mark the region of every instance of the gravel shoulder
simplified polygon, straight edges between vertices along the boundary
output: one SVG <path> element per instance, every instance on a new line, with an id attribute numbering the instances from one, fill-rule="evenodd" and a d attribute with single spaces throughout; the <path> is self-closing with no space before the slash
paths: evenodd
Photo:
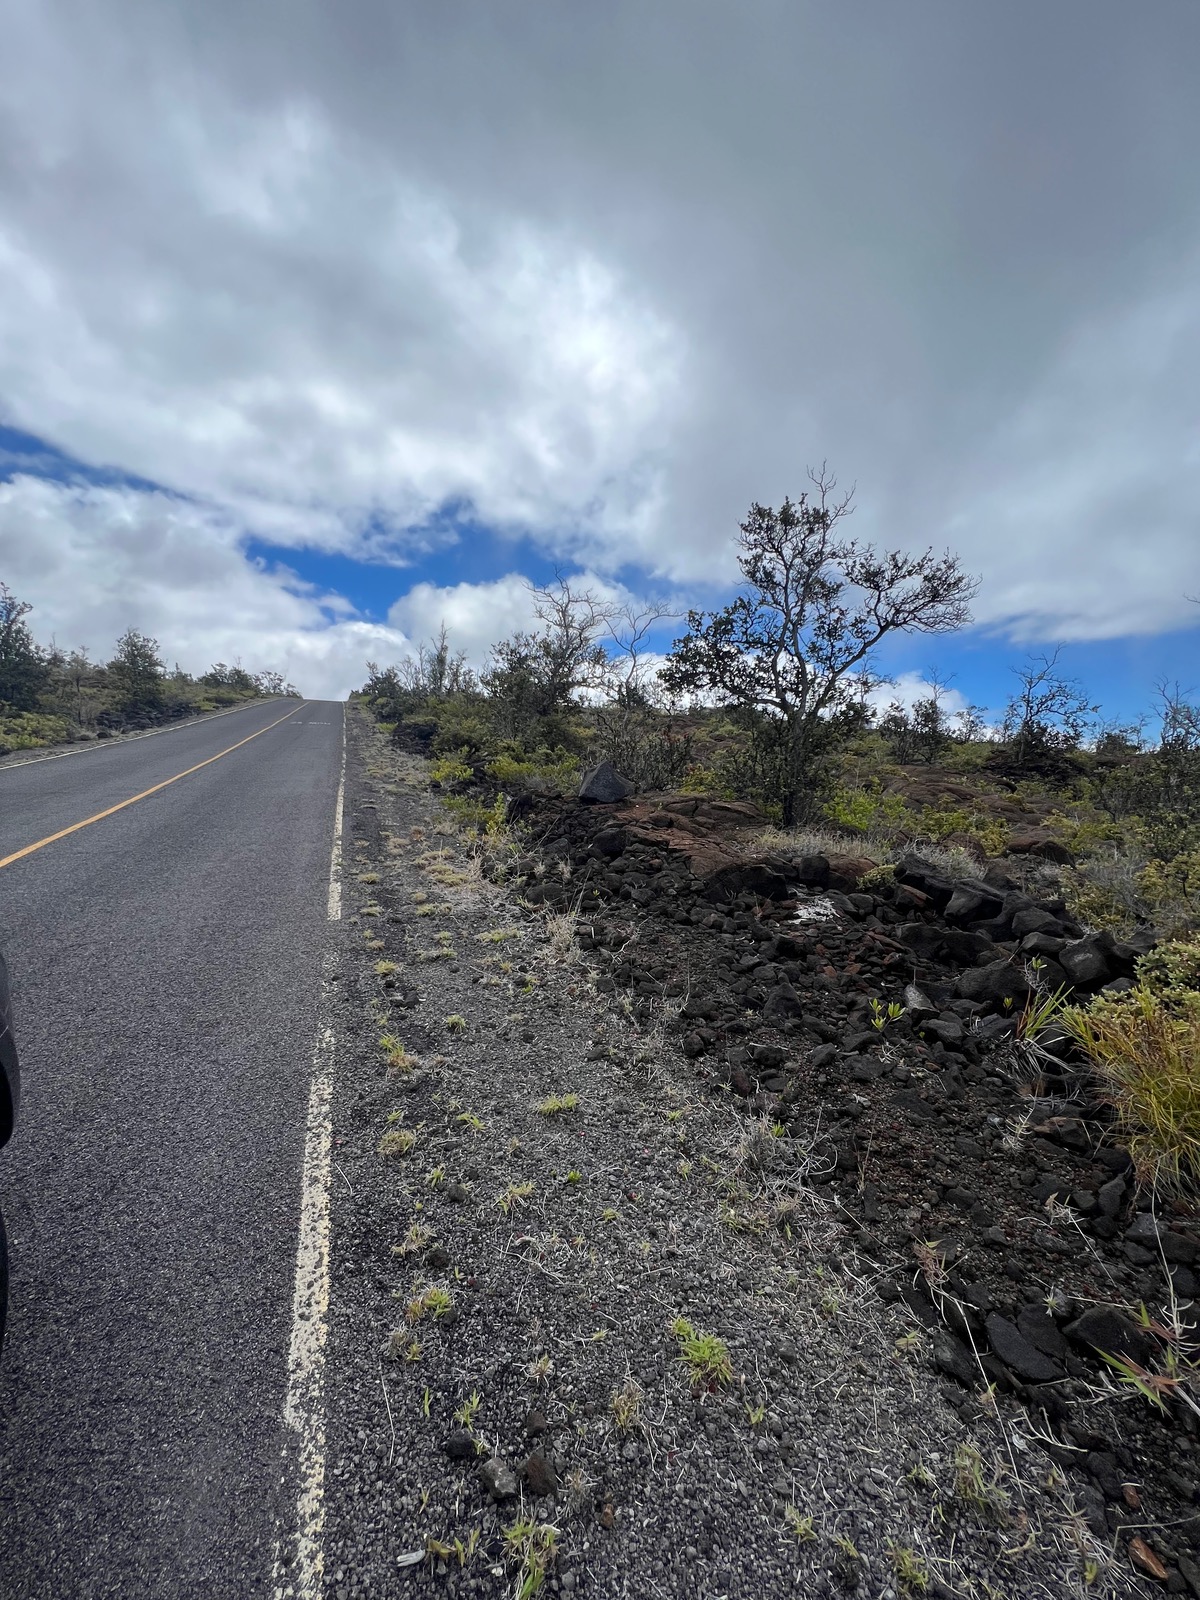
<path id="1" fill-rule="evenodd" d="M 349 706 L 342 1039 L 334 1097 L 333 1280 L 327 1396 L 326 1592 L 329 1596 L 573 1594 L 604 1596 L 1043 1595 L 1140 1593 L 1139 1583 L 1088 1528 L 1062 1469 L 1043 1452 L 1024 1413 L 994 1397 L 965 1415 L 935 1367 L 930 1336 L 898 1302 L 886 1303 L 835 1194 L 812 1183 L 803 1141 L 778 1139 L 770 1121 L 735 1112 L 680 1051 L 672 1001 L 638 1012 L 602 992 L 568 915 L 530 907 L 481 873 L 478 859 L 426 785 L 423 764 L 393 750 L 365 714 Z"/>

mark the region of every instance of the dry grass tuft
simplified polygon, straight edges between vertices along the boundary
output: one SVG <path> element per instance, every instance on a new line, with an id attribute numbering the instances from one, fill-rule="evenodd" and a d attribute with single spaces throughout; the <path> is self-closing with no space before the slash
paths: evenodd
<path id="1" fill-rule="evenodd" d="M 417 1141 L 416 1135 L 412 1130 L 394 1129 L 385 1133 L 381 1138 L 377 1148 L 379 1154 L 386 1157 L 397 1156 L 406 1156 L 412 1153 Z"/>
<path id="2" fill-rule="evenodd" d="M 1090 1056 L 1100 1083 L 1102 1099 L 1113 1108 L 1141 1180 L 1176 1190 L 1200 1175 L 1200 1022 L 1170 1014 L 1156 995 L 1139 988 L 1121 999 L 1063 1012 L 1063 1023 Z"/>
<path id="3" fill-rule="evenodd" d="M 1091 1058 L 1103 1101 L 1111 1106 L 1142 1181 L 1176 1191 L 1200 1179 L 1200 991 L 1197 986 L 1200 965 L 1200 940 L 1164 945 L 1139 964 L 1139 982 L 1129 993 L 1099 996 L 1089 1006 L 1066 1008 L 1060 1016 L 1063 1024 Z"/>
<path id="4" fill-rule="evenodd" d="M 644 1391 L 633 1377 L 629 1376 L 620 1389 L 614 1391 L 610 1399 L 609 1408 L 614 1428 L 622 1435 L 627 1435 L 639 1429 L 642 1423 Z"/>

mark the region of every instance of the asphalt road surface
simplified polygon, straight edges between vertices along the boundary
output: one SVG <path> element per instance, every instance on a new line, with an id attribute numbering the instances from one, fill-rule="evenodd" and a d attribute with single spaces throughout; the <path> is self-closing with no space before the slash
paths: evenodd
<path id="1" fill-rule="evenodd" d="M 259 736 L 171 785 L 0 868 L 0 944 L 8 957 L 25 1091 L 15 1141 L 0 1157 L 0 1191 L 12 1252 L 12 1306 L 0 1377 L 0 1595 L 6 1600 L 201 1600 L 270 1594 L 274 1524 L 290 1515 L 280 1464 L 306 1111 L 326 949 L 329 866 L 344 724 L 341 704 L 279 700 L 152 736 L 0 770 L 0 859 L 114 806 L 264 729 Z"/>

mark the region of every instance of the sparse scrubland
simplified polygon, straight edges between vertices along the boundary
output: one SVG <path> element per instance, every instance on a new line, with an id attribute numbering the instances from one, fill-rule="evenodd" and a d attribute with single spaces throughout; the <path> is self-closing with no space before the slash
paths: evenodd
<path id="1" fill-rule="evenodd" d="M 940 633 L 965 623 L 973 585 L 951 557 L 879 555 L 841 537 L 847 506 L 822 476 L 799 502 L 752 510 L 742 531 L 743 593 L 720 613 L 690 613 L 665 667 L 649 670 L 644 641 L 662 613 L 621 611 L 561 580 L 537 592 L 539 628 L 504 642 L 476 676 L 442 635 L 410 661 L 371 673 L 353 711 L 372 805 L 359 821 L 365 988 L 378 1017 L 404 1013 L 401 1083 L 419 1155 L 385 1167 L 404 1224 L 438 1229 L 426 1269 L 453 1266 L 481 1291 L 477 1321 L 440 1360 L 401 1331 L 405 1355 L 384 1384 L 445 1416 L 470 1371 L 493 1431 L 448 1435 L 443 1452 L 480 1468 L 482 1522 L 460 1475 L 441 1484 L 436 1443 L 405 1506 L 416 1538 L 428 1505 L 456 1524 L 421 1547 L 431 1584 L 458 1565 L 466 1592 L 493 1592 L 457 1551 L 462 1540 L 513 1582 L 605 1593 L 750 1592 L 1118 1593 L 1152 1582 L 1200 1595 L 1200 1346 L 1195 1305 L 1200 1257 L 1200 710 L 1166 685 L 1151 723 L 1112 729 L 1050 654 L 1021 663 L 1004 717 L 948 712 L 941 682 L 913 706 L 881 703 L 871 651 L 893 629 Z M 589 804 L 579 779 L 605 760 L 625 779 Z M 526 1411 L 541 1431 L 523 1469 L 511 1471 Z M 379 1123 L 361 1133 L 362 1160 L 379 1166 Z M 539 1526 L 547 1533 L 540 1562 L 514 1560 Z M 518 1335 L 504 1321 L 508 1302 L 535 1319 Z M 399 907 L 376 936 L 375 906 Z M 885 1370 L 914 1385 L 903 1403 Z"/>
<path id="2" fill-rule="evenodd" d="M 251 674 L 239 666 L 217 662 L 198 679 L 176 667 L 168 672 L 158 641 L 130 628 L 118 641 L 107 663 L 93 661 L 84 647 L 68 650 L 38 643 L 27 619 L 32 609 L 0 582 L 0 757 L 24 750 L 96 739 L 147 729 L 255 699 L 297 694 L 278 672 Z"/>
<path id="3" fill-rule="evenodd" d="M 796 837 L 831 835 L 883 860 L 914 847 L 952 854 L 961 869 L 993 857 L 1022 853 L 1053 865 L 1062 896 L 1086 925 L 1126 933 L 1148 925 L 1160 934 L 1183 934 L 1200 923 L 1200 707 L 1166 682 L 1137 724 L 1113 726 L 1059 668 L 1057 651 L 1015 665 L 1013 693 L 1002 715 L 989 725 L 983 709 L 947 710 L 947 684 L 931 673 L 927 693 L 910 706 L 880 703 L 887 684 L 873 670 L 873 651 L 891 633 L 944 634 L 966 625 L 974 585 L 952 556 L 879 554 L 840 536 L 849 505 L 824 473 L 814 478 L 814 494 L 777 510 L 754 505 L 741 533 L 743 591 L 719 613 L 690 613 L 664 668 L 646 661 L 649 631 L 671 620 L 664 608 L 622 609 L 563 579 L 534 592 L 540 626 L 496 645 L 488 669 L 475 674 L 443 634 L 398 666 L 371 667 L 362 695 L 399 746 L 430 757 L 448 806 L 466 823 L 495 828 L 525 794 L 571 794 L 590 765 L 609 760 L 638 793 L 670 790 L 754 803 L 768 823 Z"/>

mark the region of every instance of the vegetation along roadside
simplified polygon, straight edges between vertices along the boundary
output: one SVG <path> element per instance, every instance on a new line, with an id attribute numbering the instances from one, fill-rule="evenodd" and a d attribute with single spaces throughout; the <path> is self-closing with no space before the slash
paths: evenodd
<path id="1" fill-rule="evenodd" d="M 334 1408 L 344 1461 L 366 1444 L 381 1463 L 365 1535 L 343 1500 L 332 1514 L 344 1593 L 402 1565 L 415 1585 L 483 1593 L 838 1593 L 1200 1592 L 1195 1297 L 1200 983 L 1200 712 L 1163 684 L 1156 729 L 1106 727 L 1052 652 L 1020 664 L 1004 719 L 948 710 L 939 681 L 912 707 L 882 699 L 871 652 L 888 629 L 936 632 L 962 623 L 973 586 L 951 558 L 880 556 L 840 537 L 848 506 L 822 472 L 801 502 L 753 508 L 742 530 L 743 593 L 723 612 L 691 614 L 665 667 L 645 646 L 663 611 L 623 609 L 562 579 L 535 592 L 538 627 L 503 642 L 477 677 L 443 634 L 408 662 L 371 672 L 351 710 L 358 1006 L 373 1040 L 343 1097 L 341 1227 L 370 1265 L 335 1310 L 335 1334 L 359 1377 Z"/>
<path id="2" fill-rule="evenodd" d="M 197 679 L 176 665 L 169 673 L 158 641 L 132 628 L 122 634 L 108 663 L 94 662 L 84 647 L 67 650 L 37 642 L 28 619 L 33 608 L 0 582 L 0 759 L 21 751 L 77 744 L 139 732 L 268 697 L 295 695 L 298 691 L 278 672 L 249 673 L 239 665 L 218 662 Z"/>

